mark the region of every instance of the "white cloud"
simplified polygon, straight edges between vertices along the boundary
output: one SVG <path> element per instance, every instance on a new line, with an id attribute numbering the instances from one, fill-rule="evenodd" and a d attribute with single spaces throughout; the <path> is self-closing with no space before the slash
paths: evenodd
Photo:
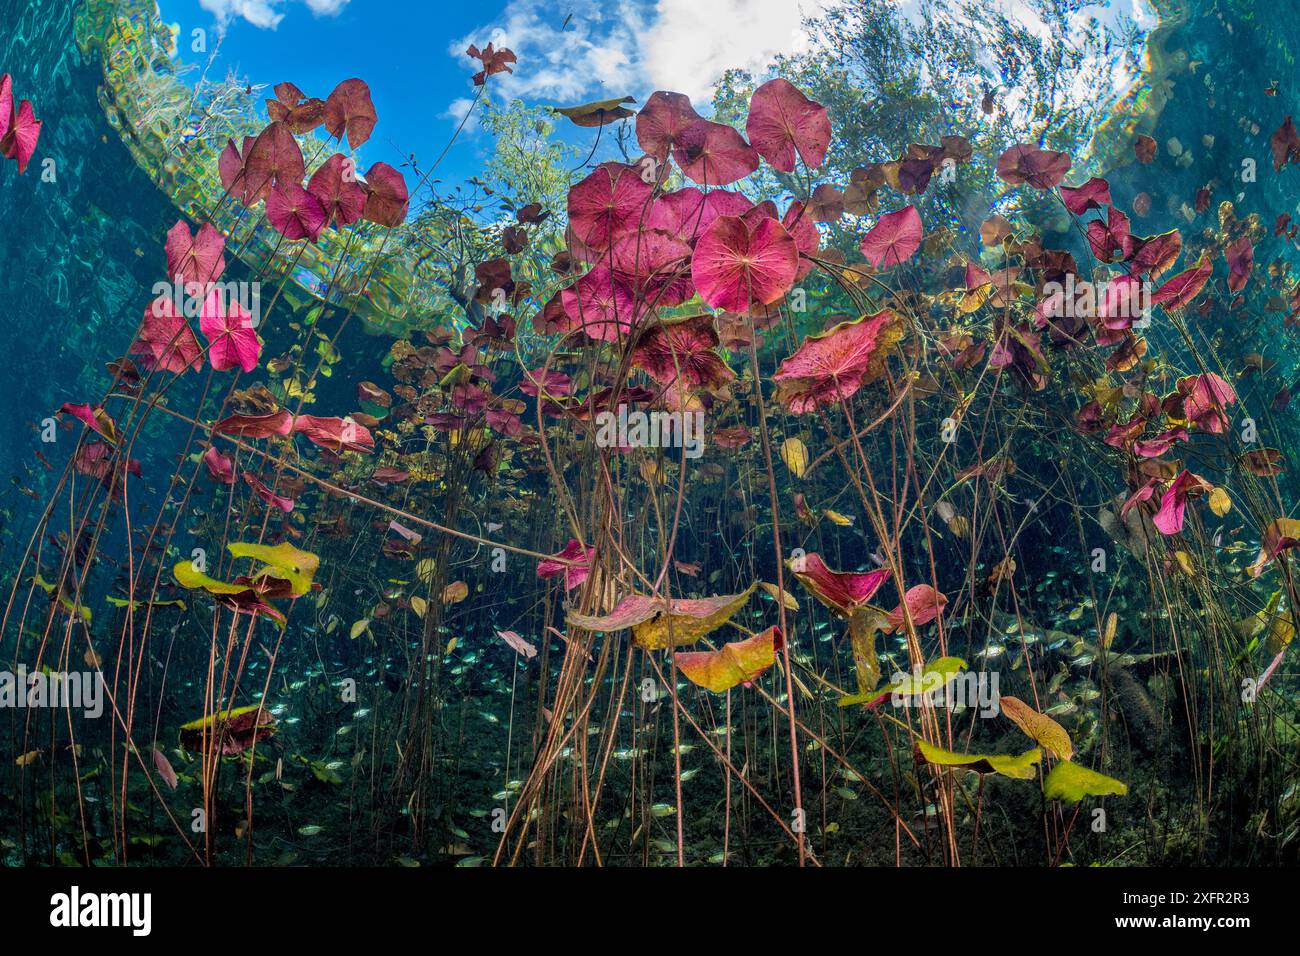
<path id="1" fill-rule="evenodd" d="M 458 126 L 466 119 L 473 102 L 470 98 L 458 98 L 450 103 L 447 109 L 437 117 L 451 121 L 454 125 Z M 472 132 L 478 125 L 478 117 L 471 114 L 465 123 L 464 132 Z"/>
<path id="2" fill-rule="evenodd" d="M 631 0 L 606 5 L 592 0 L 577 0 L 560 5 L 542 0 L 511 0 L 496 22 L 484 25 L 449 45 L 449 53 L 478 68 L 476 62 L 464 57 L 464 51 L 471 43 L 483 48 L 489 42 L 512 49 L 519 58 L 515 74 L 496 74 L 490 81 L 503 96 L 547 100 L 562 104 L 623 94 L 640 85 L 641 75 L 637 65 L 638 34 L 644 27 L 639 5 Z M 567 19 L 560 11 L 571 11 Z"/>
<path id="3" fill-rule="evenodd" d="M 276 29 L 285 16 L 281 9 L 290 0 L 199 0 L 200 7 L 212 13 L 222 31 L 233 21 L 241 19 L 261 29 Z M 337 16 L 347 5 L 349 0 L 301 0 L 315 16 Z"/>
<path id="4" fill-rule="evenodd" d="M 697 105 L 707 102 L 719 77 L 729 68 L 739 68 L 760 73 L 777 55 L 804 52 L 811 43 L 803 28 L 803 17 L 818 15 L 831 4 L 826 0 L 657 0 L 655 18 L 641 45 L 640 58 L 645 76 L 652 88 L 670 89 L 688 94 Z"/>
<path id="5" fill-rule="evenodd" d="M 823 12 L 832 0 L 620 0 L 612 4 L 583 0 L 557 5 L 546 0 L 512 0 L 496 21 L 480 27 L 448 46 L 452 56 L 461 57 L 469 43 L 510 47 L 519 58 L 515 75 L 497 74 L 490 82 L 501 95 L 569 104 L 629 93 L 642 99 L 655 89 L 669 89 L 690 95 L 698 108 L 706 110 L 716 82 L 729 67 L 761 72 L 776 55 L 807 50 L 810 41 L 802 29 L 802 17 Z M 556 11 L 572 11 L 567 19 Z"/>

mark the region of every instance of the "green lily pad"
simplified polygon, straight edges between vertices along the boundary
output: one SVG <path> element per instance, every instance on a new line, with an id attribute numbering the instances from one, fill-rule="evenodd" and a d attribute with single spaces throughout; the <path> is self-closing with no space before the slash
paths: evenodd
<path id="1" fill-rule="evenodd" d="M 1085 796 L 1124 795 L 1128 793 L 1128 786 L 1121 781 L 1067 760 L 1060 760 L 1044 780 L 1044 794 L 1050 799 L 1057 799 L 1070 803 L 1076 803 Z"/>
<path id="2" fill-rule="evenodd" d="M 1035 748 L 1018 755 L 974 754 L 960 754 L 932 746 L 924 741 L 918 740 L 916 746 L 921 755 L 928 763 L 981 773 L 996 773 L 1016 779 L 1030 779 L 1036 774 L 1035 766 L 1041 762 L 1042 754 L 1041 749 Z"/>

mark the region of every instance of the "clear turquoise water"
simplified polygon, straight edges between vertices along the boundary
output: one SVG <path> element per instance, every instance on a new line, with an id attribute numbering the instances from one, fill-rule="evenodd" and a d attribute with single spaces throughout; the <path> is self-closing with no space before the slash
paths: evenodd
<path id="1" fill-rule="evenodd" d="M 0 0 L 0 70 L 12 73 L 17 94 L 33 100 L 45 122 L 39 156 L 56 160 L 57 181 L 41 183 L 37 164 L 20 180 L 12 164 L 0 164 L 0 300 L 5 314 L 5 414 L 0 417 L 0 514 L 8 525 L 0 542 L 0 567 L 9 566 L 13 550 L 24 545 L 37 508 L 23 488 L 45 501 L 53 480 L 38 458 L 37 424 L 61 404 L 103 394 L 110 378 L 103 364 L 123 352 L 164 259 L 162 239 L 177 217 L 174 206 L 139 168 L 103 116 L 95 93 L 103 77 L 100 63 L 82 58 L 73 41 L 72 4 L 61 2 L 28 3 Z M 1295 170 L 1273 173 L 1267 139 L 1300 99 L 1289 78 L 1296 76 L 1291 50 L 1300 42 L 1300 25 L 1289 3 L 1198 2 L 1182 25 L 1164 40 L 1177 64 L 1166 77 L 1169 99 L 1153 131 L 1164 153 L 1173 139 L 1192 154 L 1188 164 L 1129 165 L 1126 156 L 1112 157 L 1110 176 L 1117 202 L 1126 207 L 1140 191 L 1153 196 L 1151 213 L 1134 222 L 1135 231 L 1147 236 L 1176 227 L 1192 232 L 1214 225 L 1213 211 L 1189 223 L 1180 213 L 1202 187 L 1212 187 L 1213 203 L 1233 199 L 1239 216 L 1256 212 L 1267 225 L 1281 212 L 1300 219 L 1300 189 Z M 350 343 L 348 374 L 328 387 L 348 392 L 360 379 L 378 375 L 384 343 Z M 140 446 L 147 483 L 162 483 L 173 471 L 176 442 L 161 440 Z M 1277 340 L 1259 342 L 1289 380 L 1295 378 L 1295 348 Z M 1214 314 L 1199 327 L 1210 337 L 1231 330 L 1231 315 Z M 1285 240 L 1269 238 L 1257 252 L 1257 270 L 1284 250 Z M 1256 162 L 1256 181 L 1242 182 L 1243 160 Z M 151 421 L 154 437 L 171 426 Z M 322 407 L 349 407 L 323 397 Z M 277 342 L 269 341 L 265 355 L 276 355 Z M 1277 80 L 1276 96 L 1264 93 Z"/>

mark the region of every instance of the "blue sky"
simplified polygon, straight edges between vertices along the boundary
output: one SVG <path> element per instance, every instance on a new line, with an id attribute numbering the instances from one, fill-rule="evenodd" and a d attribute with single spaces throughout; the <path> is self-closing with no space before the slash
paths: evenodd
<path id="1" fill-rule="evenodd" d="M 426 164 L 441 151 L 475 92 L 470 77 L 479 67 L 462 54 L 469 42 L 510 46 L 520 58 L 514 76 L 497 75 L 490 82 L 497 97 L 519 97 L 528 102 L 564 106 L 629 94 L 640 102 L 661 86 L 690 94 L 703 111 L 717 77 L 730 66 L 760 69 L 776 55 L 806 48 L 799 10 L 816 14 L 829 0 L 469 0 L 451 3 L 440 0 L 158 0 L 164 20 L 180 27 L 181 59 L 192 63 L 205 57 L 188 52 L 191 30 L 219 24 L 224 33 L 211 75 L 221 77 L 231 68 L 256 84 L 291 80 L 309 95 L 325 97 L 339 80 L 358 75 L 370 84 L 380 121 L 371 142 L 362 149 L 362 163 L 384 160 L 395 163 L 412 151 Z M 443 180 L 463 179 L 478 171 L 483 140 L 470 128 L 438 171 Z"/>

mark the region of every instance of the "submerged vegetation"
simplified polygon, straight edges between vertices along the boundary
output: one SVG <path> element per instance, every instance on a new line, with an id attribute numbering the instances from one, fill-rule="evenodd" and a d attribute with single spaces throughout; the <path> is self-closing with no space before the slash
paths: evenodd
<path id="1" fill-rule="evenodd" d="M 507 48 L 473 46 L 476 113 L 494 144 L 482 178 L 439 194 L 435 165 L 355 162 L 380 120 L 364 79 L 348 79 L 322 98 L 281 81 L 256 116 L 199 121 L 184 162 L 207 169 L 174 226 L 101 377 L 60 382 L 64 405 L 38 425 L 43 480 L 26 491 L 31 521 L 5 551 L 4 657 L 33 677 L 82 672 L 102 679 L 103 708 L 25 706 L 11 685 L 0 850 L 8 862 L 75 864 L 1062 865 L 1295 863 L 1300 842 L 1294 649 L 1297 429 L 1289 407 L 1300 290 L 1289 259 L 1297 227 L 1264 200 L 1162 195 L 1160 183 L 1191 163 L 1135 124 L 1112 155 L 1083 151 L 1104 117 L 1083 79 L 1114 78 L 1140 43 L 1128 24 L 1055 41 L 969 6 L 937 5 L 919 28 L 872 0 L 840 9 L 820 25 L 827 48 L 778 62 L 771 76 L 726 75 L 708 117 L 672 90 L 541 111 L 491 98 L 501 74 L 529 68 Z M 0 81 L 0 122 L 23 167 L 39 160 L 39 125 Z M 1279 114 L 1258 177 L 1294 177 L 1300 133 Z M 410 291 L 386 299 L 371 283 L 398 272 Z M 1031 7 L 1060 27 L 1071 5 L 1043 1 Z M 566 144 L 559 127 L 590 130 L 589 153 Z M 200 114 L 228 99 L 200 84 Z"/>

